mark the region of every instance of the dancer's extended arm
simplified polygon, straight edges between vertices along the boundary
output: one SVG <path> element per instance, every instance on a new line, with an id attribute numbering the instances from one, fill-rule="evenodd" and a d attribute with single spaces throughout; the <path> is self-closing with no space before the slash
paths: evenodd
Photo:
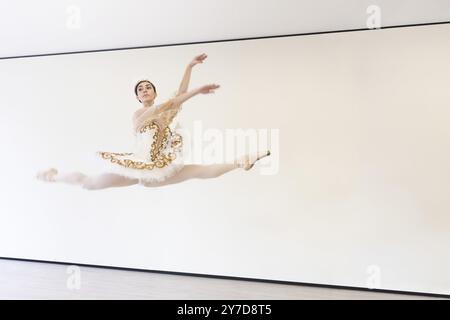
<path id="1" fill-rule="evenodd" d="M 206 54 L 202 54 L 193 58 L 193 59 L 187 66 L 181 82 L 178 90 L 177 95 L 179 95 L 187 92 L 191 75 L 192 68 L 197 64 L 202 63 L 206 59 L 207 55 Z"/>
<path id="2" fill-rule="evenodd" d="M 170 99 L 165 103 L 159 107 L 159 112 L 164 112 L 169 110 L 170 109 L 176 109 L 180 107 L 183 103 L 194 96 L 198 94 L 205 94 L 214 93 L 214 90 L 220 87 L 219 85 L 215 84 L 208 84 L 184 93 L 178 95 L 171 99 Z"/>
<path id="3" fill-rule="evenodd" d="M 157 118 L 164 114 L 169 123 L 179 110 L 180 106 L 187 100 L 198 94 L 205 94 L 214 93 L 214 90 L 220 87 L 219 85 L 215 84 L 208 84 L 179 95 L 169 100 L 161 105 L 154 107 L 157 110 L 152 110 L 153 107 L 147 108 L 149 109 L 139 115 L 135 114 L 133 119 L 136 127 L 139 127 L 145 122 L 152 118 Z"/>

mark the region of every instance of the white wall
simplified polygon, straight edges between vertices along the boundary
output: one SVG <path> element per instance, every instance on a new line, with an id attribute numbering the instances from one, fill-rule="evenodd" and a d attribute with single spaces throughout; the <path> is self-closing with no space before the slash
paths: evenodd
<path id="1" fill-rule="evenodd" d="M 125 1 L 115 0 L 61 0 L 57 1 L 49 0 L 34 1 L 28 0 L 0 2 L 0 57 L 118 48 L 207 41 L 326 31 L 367 28 L 367 8 L 372 5 L 378 5 L 381 10 L 381 26 L 389 26 L 450 21 L 450 1 L 446 0 L 318 0 L 314 1 L 280 0 L 275 1 L 241 0 L 214 1 L 200 0 L 166 0 L 162 1 L 134 0 Z"/>
<path id="2" fill-rule="evenodd" d="M 0 60 L 0 120 L 0 142 L 5 153 L 1 158 L 0 256 L 160 270 L 364 287 L 372 283 L 374 273 L 381 272 L 377 288 L 450 294 L 449 226 L 450 134 L 448 127 L 450 92 L 447 88 L 450 78 L 449 45 L 450 25 L 420 27 L 131 50 Z M 236 171 L 214 180 L 195 180 L 152 190 L 137 186 L 91 192 L 71 186 L 47 184 L 34 180 L 35 171 L 51 166 L 71 170 L 87 168 L 87 156 L 96 150 L 127 151 L 131 145 L 131 114 L 138 106 L 132 92 L 134 81 L 144 76 L 154 80 L 162 100 L 177 88 L 185 65 L 196 53 L 208 52 L 208 60 L 193 72 L 191 88 L 215 81 L 223 87 L 214 95 L 196 97 L 186 103 L 180 120 L 187 128 L 200 119 L 204 128 L 279 129 L 279 145 L 273 146 L 273 156 L 250 172 Z M 261 175 L 261 169 L 275 163 L 280 169 L 275 175 Z"/>

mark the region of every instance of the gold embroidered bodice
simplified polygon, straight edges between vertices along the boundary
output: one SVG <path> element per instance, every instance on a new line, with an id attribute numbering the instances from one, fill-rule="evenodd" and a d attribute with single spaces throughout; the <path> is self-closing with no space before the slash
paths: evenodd
<path id="1" fill-rule="evenodd" d="M 156 110 L 151 115 L 135 133 L 135 151 L 130 153 L 99 152 L 102 158 L 109 160 L 113 163 L 132 169 L 149 170 L 156 168 L 162 168 L 168 165 L 177 158 L 177 153 L 181 151 L 183 140 L 181 135 L 171 130 L 170 125 L 181 108 L 180 106 L 174 106 L 173 102 L 170 100 Z"/>

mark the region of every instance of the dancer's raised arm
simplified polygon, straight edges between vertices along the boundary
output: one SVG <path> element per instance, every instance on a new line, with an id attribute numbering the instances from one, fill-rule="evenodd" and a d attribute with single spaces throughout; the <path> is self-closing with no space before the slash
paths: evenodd
<path id="1" fill-rule="evenodd" d="M 187 92 L 191 75 L 192 68 L 197 64 L 202 63 L 206 59 L 207 55 L 203 53 L 203 54 L 197 56 L 193 58 L 193 59 L 187 66 L 178 90 L 177 95 L 179 95 Z"/>

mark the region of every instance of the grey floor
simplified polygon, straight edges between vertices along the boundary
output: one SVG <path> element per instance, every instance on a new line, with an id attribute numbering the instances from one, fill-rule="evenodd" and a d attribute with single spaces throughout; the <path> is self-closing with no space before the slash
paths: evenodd
<path id="1" fill-rule="evenodd" d="M 276 284 L 260 282 L 235 280 L 228 280 L 213 278 L 175 275 L 147 272 L 129 271 L 101 268 L 70 266 L 58 264 L 10 260 L 0 259 L 0 299 L 171 299 L 175 300 L 184 299 L 306 299 L 430 299 L 437 298 L 423 296 L 328 288 L 296 285 Z"/>

